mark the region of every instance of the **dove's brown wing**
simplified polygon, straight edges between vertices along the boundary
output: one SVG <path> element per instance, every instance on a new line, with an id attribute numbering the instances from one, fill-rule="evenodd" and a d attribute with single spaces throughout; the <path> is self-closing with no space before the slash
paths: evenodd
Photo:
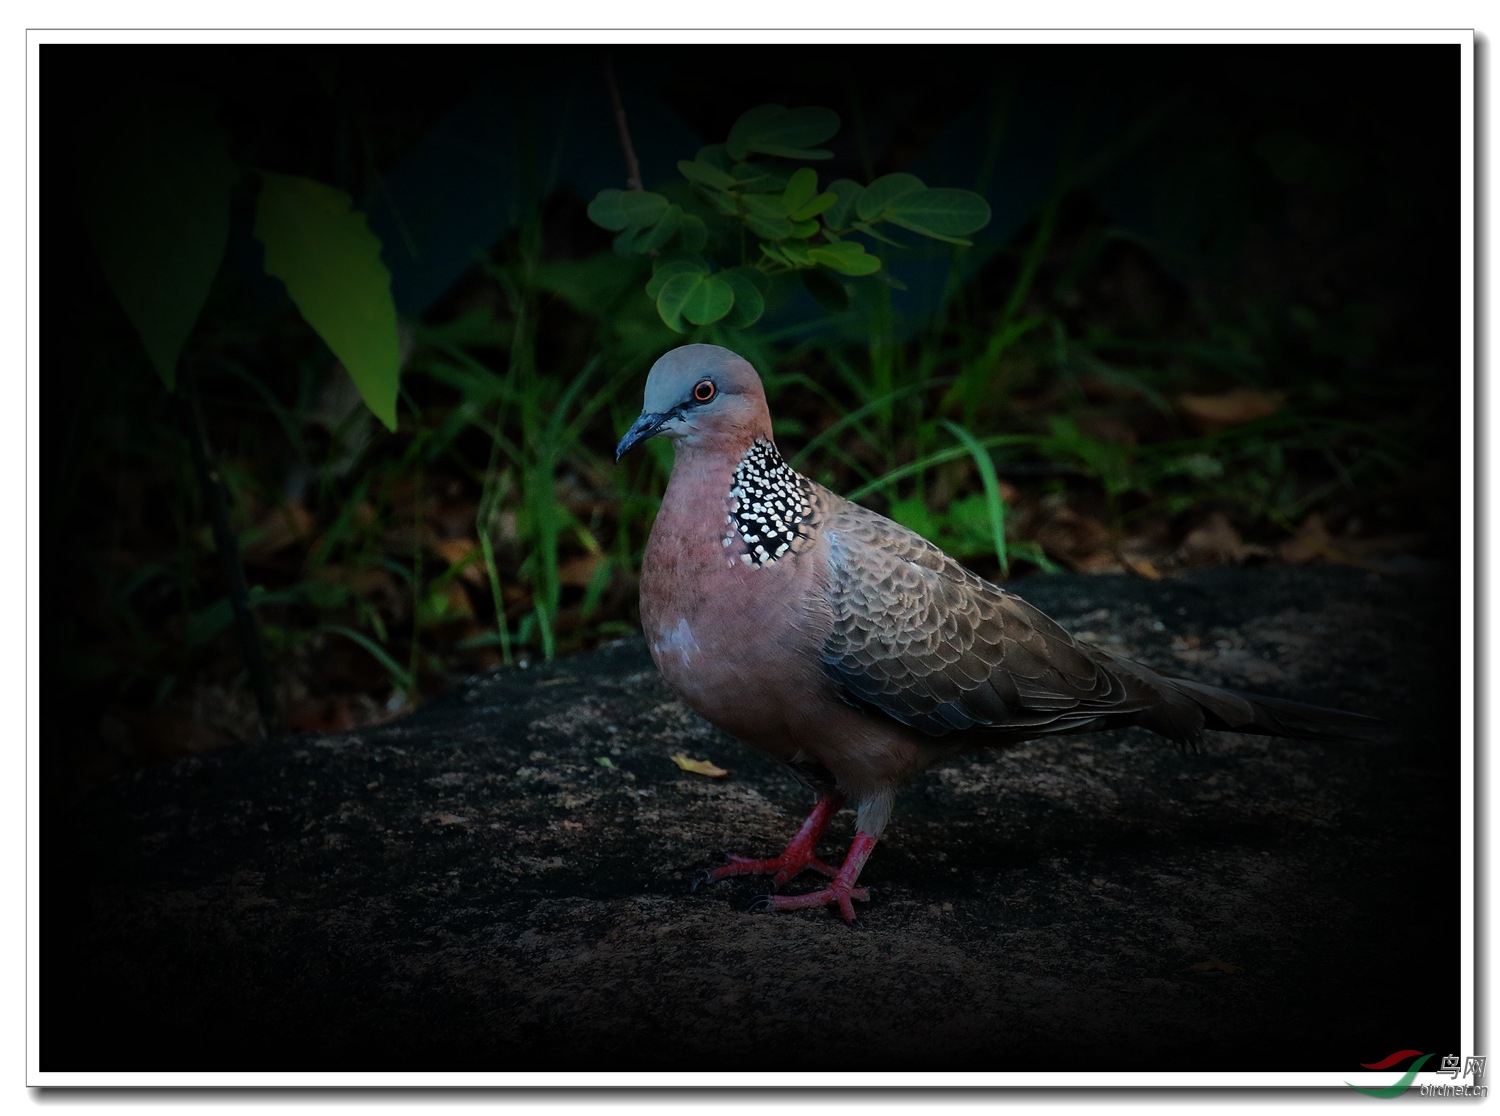
<path id="1" fill-rule="evenodd" d="M 846 700 L 874 707 L 930 736 L 987 729 L 1002 737 L 1023 737 L 1106 726 L 1101 717 L 1118 723 L 1162 699 L 1132 673 L 1116 672 L 1031 605 L 969 572 L 924 538 L 869 510 L 820 490 L 821 530 L 828 540 L 831 628 L 819 655 L 826 675 Z"/>

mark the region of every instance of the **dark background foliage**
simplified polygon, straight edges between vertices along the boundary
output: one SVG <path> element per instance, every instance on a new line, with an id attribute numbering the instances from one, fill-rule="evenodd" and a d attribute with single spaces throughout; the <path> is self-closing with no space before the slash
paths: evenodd
<path id="1" fill-rule="evenodd" d="M 669 456 L 614 467 L 609 450 L 635 410 L 649 363 L 676 342 L 641 292 L 644 261 L 620 260 L 583 210 L 594 193 L 625 178 L 601 66 L 611 56 L 648 188 L 669 188 L 676 165 L 758 103 L 828 105 L 844 120 L 821 179 L 914 170 L 929 182 L 984 192 L 995 215 L 968 250 L 912 249 L 888 261 L 903 291 L 861 279 L 840 315 L 789 289 L 746 334 L 700 333 L 746 352 L 766 376 L 784 448 L 811 450 L 800 467 L 937 538 L 987 575 L 1125 568 L 1149 577 L 1216 562 L 1331 560 L 1382 568 L 1457 560 L 1459 51 L 1450 47 L 762 46 L 726 47 L 45 47 L 42 222 L 44 749 L 50 785 L 72 793 L 116 771 L 257 735 L 258 723 L 181 417 L 103 281 L 76 213 L 75 132 L 144 80 L 211 101 L 245 171 L 228 255 L 186 355 L 242 549 L 284 728 L 335 729 L 394 715 L 479 667 L 586 647 L 634 626 L 634 572 Z M 413 327 L 396 434 L 370 429 L 327 351 L 261 269 L 250 219 L 252 167 L 314 178 L 349 192 L 382 239 L 398 307 Z M 938 421 L 947 417 L 988 439 L 1005 490 L 1008 557 L 993 548 L 979 474 Z M 1202 399 L 1228 401 L 1229 419 L 1204 416 Z"/>

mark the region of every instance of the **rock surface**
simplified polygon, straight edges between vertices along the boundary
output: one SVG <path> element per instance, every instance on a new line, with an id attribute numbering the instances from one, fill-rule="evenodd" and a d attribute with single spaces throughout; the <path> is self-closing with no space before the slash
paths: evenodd
<path id="1" fill-rule="evenodd" d="M 662 686 L 639 637 L 569 660 L 475 677 L 403 720 L 353 735 L 268 741 L 149 770 L 43 818 L 40 1059 L 42 1070 L 966 1070 L 1351 1071 L 1399 1049 L 1459 1053 L 1459 702 L 1455 580 L 1430 573 L 1396 577 L 1342 569 L 1221 570 L 1164 582 L 1068 576 L 1024 582 L 1019 591 L 1072 631 L 1163 668 L 1235 687 L 1375 713 L 1397 729 L 1389 745 L 1323 745 L 1214 734 L 1211 750 L 1191 756 L 1140 730 L 1032 742 L 1004 753 L 970 755 L 909 785 L 864 875 L 873 895 L 853 930 L 824 910 L 760 914 L 745 909 L 766 884 L 747 878 L 689 891 L 690 880 L 725 850 L 766 855 L 781 848 L 811 800 L 788 776 L 684 710 Z M 711 760 L 731 773 L 719 780 L 678 770 L 673 753 Z M 841 858 L 852 822 L 841 815 L 822 848 Z"/>

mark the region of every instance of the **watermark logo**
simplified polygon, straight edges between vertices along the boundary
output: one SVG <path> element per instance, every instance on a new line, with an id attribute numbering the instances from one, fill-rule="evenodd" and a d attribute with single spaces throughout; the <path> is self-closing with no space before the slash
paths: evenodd
<path id="1" fill-rule="evenodd" d="M 1487 1096 L 1487 1087 L 1479 1083 L 1485 1068 L 1486 1056 L 1470 1056 L 1462 1059 L 1457 1055 L 1443 1056 L 1437 1073 L 1455 1079 L 1449 1084 L 1423 1084 L 1418 1091 L 1424 1096 Z M 1381 1087 L 1364 1087 L 1345 1082 L 1350 1087 L 1375 1098 L 1388 1099 L 1401 1095 L 1411 1087 L 1419 1073 L 1434 1054 L 1408 1049 L 1395 1052 L 1377 1062 L 1362 1064 L 1363 1068 L 1371 1070 L 1383 1070 L 1395 1067 L 1409 1058 L 1416 1058 L 1395 1083 Z M 1464 1079 L 1473 1078 L 1473 1084 L 1459 1083 L 1460 1070 Z"/>

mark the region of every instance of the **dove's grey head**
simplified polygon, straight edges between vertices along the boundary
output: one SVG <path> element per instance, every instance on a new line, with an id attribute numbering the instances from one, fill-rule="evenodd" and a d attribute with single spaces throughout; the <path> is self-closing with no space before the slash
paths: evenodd
<path id="1" fill-rule="evenodd" d="M 723 442 L 745 445 L 757 438 L 772 435 L 763 389 L 758 374 L 746 360 L 723 347 L 697 343 L 674 349 L 662 356 L 651 369 L 646 385 L 643 412 L 617 445 L 617 460 L 637 444 L 656 435 L 665 435 L 681 445 Z"/>

